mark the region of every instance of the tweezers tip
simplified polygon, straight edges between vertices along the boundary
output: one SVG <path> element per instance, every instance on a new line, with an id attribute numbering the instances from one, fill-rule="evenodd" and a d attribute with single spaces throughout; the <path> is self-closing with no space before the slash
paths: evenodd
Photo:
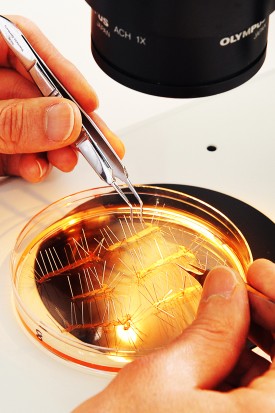
<path id="1" fill-rule="evenodd" d="M 114 181 L 112 184 L 113 187 L 116 191 L 122 198 L 127 204 L 129 206 L 131 213 L 131 221 L 133 221 L 133 206 L 131 202 L 129 200 L 121 187 Z M 138 194 L 136 190 L 128 178 L 127 177 L 126 183 L 127 181 L 127 186 L 128 188 L 134 196 L 137 201 L 138 201 L 139 207 L 140 213 L 139 211 L 140 219 L 142 219 L 143 209 L 143 202 Z"/>

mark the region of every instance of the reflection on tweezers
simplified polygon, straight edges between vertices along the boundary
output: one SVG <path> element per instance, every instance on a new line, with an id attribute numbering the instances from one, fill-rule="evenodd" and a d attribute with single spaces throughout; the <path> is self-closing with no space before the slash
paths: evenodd
<path id="1" fill-rule="evenodd" d="M 132 214 L 133 208 L 122 188 L 117 184 L 116 179 L 118 179 L 126 185 L 137 201 L 139 205 L 141 215 L 143 203 L 137 192 L 129 180 L 127 171 L 121 162 L 118 156 L 109 143 L 107 139 L 95 123 L 77 103 L 56 77 L 53 74 L 27 40 L 22 33 L 13 23 L 3 16 L 0 16 L 0 32 L 10 48 L 18 58 L 29 73 L 40 90 L 43 96 L 48 96 L 63 97 L 74 101 L 80 109 L 82 116 L 82 127 L 80 135 L 75 144 L 76 147 L 96 172 L 107 184 L 112 186 L 115 190 L 129 206 Z"/>
<path id="2" fill-rule="evenodd" d="M 185 267 L 179 264 L 175 264 L 190 275 L 194 277 L 201 285 L 203 288 L 204 282 L 210 270 L 194 266 L 195 265 L 189 264 L 190 265 Z M 259 298 L 269 303 L 270 304 L 275 305 L 275 301 L 266 295 L 256 289 L 250 285 L 246 282 L 244 282 L 244 284 L 248 293 L 254 295 Z"/>

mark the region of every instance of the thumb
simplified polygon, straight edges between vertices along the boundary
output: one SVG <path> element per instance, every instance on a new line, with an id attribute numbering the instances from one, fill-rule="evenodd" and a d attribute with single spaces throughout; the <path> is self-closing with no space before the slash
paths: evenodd
<path id="1" fill-rule="evenodd" d="M 237 361 L 244 346 L 248 332 L 249 324 L 249 310 L 248 299 L 245 286 L 241 277 L 228 267 L 218 267 L 209 272 L 205 282 L 196 320 L 174 343 L 178 359 L 183 361 L 182 367 L 185 374 L 191 387 L 197 387 L 205 389 L 214 387 L 227 377 Z"/>
<path id="2" fill-rule="evenodd" d="M 79 136 L 81 125 L 81 117 L 80 112 L 76 105 L 72 102 L 61 98 L 41 98 L 17 99 L 4 100 L 0 101 L 0 152 L 6 154 L 27 153 L 42 152 L 60 148 L 71 144 Z"/>
<path id="3" fill-rule="evenodd" d="M 197 317 L 194 323 L 184 331 L 180 337 L 165 348 L 144 356 L 125 366 L 105 390 L 75 409 L 73 413 L 95 412 L 116 412 L 191 411 L 199 411 L 199 401 L 192 391 L 197 388 L 206 389 L 213 388 L 223 380 L 233 368 L 240 355 L 247 335 L 249 320 L 249 309 L 247 295 L 243 280 L 230 269 L 225 267 L 219 267 L 209 272 L 205 282 Z"/>

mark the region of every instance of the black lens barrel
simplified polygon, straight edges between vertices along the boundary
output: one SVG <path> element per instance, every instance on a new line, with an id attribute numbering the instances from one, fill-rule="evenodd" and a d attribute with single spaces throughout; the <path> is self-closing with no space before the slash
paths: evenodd
<path id="1" fill-rule="evenodd" d="M 237 1 L 219 0 L 197 0 L 192 2 L 185 0 L 108 0 L 85 0 L 92 6 L 92 30 L 91 35 L 93 56 L 101 68 L 110 76 L 122 84 L 142 92 L 156 95 L 182 98 L 205 96 L 223 92 L 244 83 L 259 70 L 264 61 L 266 53 L 269 15 L 275 8 L 275 0 L 241 0 Z"/>

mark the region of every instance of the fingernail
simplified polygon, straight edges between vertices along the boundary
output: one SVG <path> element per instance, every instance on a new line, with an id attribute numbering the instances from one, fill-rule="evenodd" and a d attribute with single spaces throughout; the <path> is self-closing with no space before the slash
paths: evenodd
<path id="1" fill-rule="evenodd" d="M 74 113 L 73 109 L 69 103 L 63 102 L 51 106 L 47 109 L 46 116 L 46 132 L 49 139 L 53 141 L 60 142 L 64 141 L 69 138 L 73 130 L 74 124 Z"/>
<path id="2" fill-rule="evenodd" d="M 231 268 L 225 267 L 216 267 L 210 272 L 204 285 L 202 297 L 203 300 L 207 300 L 212 297 L 219 296 L 228 299 L 231 297 L 237 285 L 240 284 L 240 280 L 237 277 L 236 273 Z"/>
<path id="3" fill-rule="evenodd" d="M 37 160 L 36 162 L 39 169 L 39 177 L 40 179 L 44 177 L 46 174 L 48 170 L 47 164 L 46 166 L 44 163 L 42 167 L 41 163 Z"/>

